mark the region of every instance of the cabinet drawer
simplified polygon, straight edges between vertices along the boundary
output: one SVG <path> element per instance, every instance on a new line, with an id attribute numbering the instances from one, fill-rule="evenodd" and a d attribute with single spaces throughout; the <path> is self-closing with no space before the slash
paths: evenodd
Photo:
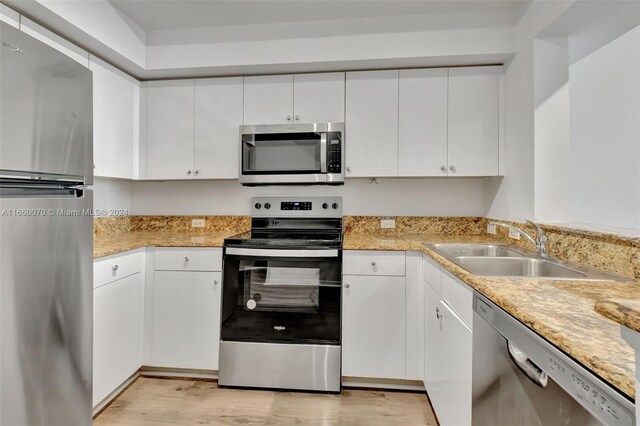
<path id="1" fill-rule="evenodd" d="M 343 274 L 356 275 L 372 275 L 395 276 L 405 276 L 405 251 L 345 251 L 343 255 Z"/>
<path id="2" fill-rule="evenodd" d="M 145 250 L 138 250 L 116 255 L 94 261 L 93 278 L 93 287 L 95 288 L 131 275 L 143 271 L 145 262 Z"/>
<path id="3" fill-rule="evenodd" d="M 427 255 L 423 255 L 423 280 L 426 282 L 439 294 L 441 293 L 441 270 L 440 265 Z"/>
<path id="4" fill-rule="evenodd" d="M 155 270 L 195 271 L 222 271 L 222 248 L 201 248 L 179 247 L 158 247 L 155 251 Z"/>
<path id="5" fill-rule="evenodd" d="M 441 275 L 441 295 L 443 299 L 456 313 L 462 320 L 468 328 L 472 330 L 473 310 L 473 290 L 468 286 L 457 279 L 448 273 L 443 271 Z"/>

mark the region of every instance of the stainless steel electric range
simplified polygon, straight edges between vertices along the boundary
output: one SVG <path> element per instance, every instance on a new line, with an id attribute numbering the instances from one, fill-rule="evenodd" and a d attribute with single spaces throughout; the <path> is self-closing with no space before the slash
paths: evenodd
<path id="1" fill-rule="evenodd" d="M 252 227 L 250 232 L 225 239 L 224 246 L 223 292 L 219 371 L 219 385 L 230 386 L 339 392 L 341 385 L 341 299 L 342 273 L 342 199 L 338 197 L 312 197 L 278 198 L 252 198 Z"/>

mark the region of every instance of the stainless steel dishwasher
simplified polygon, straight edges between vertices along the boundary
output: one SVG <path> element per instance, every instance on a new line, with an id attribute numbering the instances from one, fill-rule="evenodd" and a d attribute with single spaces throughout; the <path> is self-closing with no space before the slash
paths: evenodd
<path id="1" fill-rule="evenodd" d="M 473 341 L 472 425 L 545 425 L 631 425 L 635 424 L 635 408 L 634 403 L 480 294 L 474 293 Z"/>

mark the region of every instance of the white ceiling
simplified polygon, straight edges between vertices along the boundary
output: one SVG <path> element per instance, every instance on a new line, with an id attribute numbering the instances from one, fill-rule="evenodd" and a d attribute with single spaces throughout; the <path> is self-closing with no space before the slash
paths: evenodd
<path id="1" fill-rule="evenodd" d="M 515 22 L 529 0 L 504 0 L 498 1 L 478 0 L 317 0 L 109 0 L 116 8 L 146 31 L 155 31 L 207 27 L 226 27 L 240 25 L 274 24 L 366 18 L 377 18 L 456 13 L 492 12 L 512 15 Z"/>

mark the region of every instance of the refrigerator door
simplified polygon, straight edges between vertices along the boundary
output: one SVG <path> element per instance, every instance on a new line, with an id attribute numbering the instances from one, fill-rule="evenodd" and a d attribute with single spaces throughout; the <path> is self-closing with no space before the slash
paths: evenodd
<path id="1" fill-rule="evenodd" d="M 2 42 L 0 49 L 0 138 L 0 175 L 66 179 L 91 185 L 93 173 L 92 130 L 92 73 L 86 68 L 59 52 L 9 25 L 0 23 L 0 34 Z"/>
<path id="2" fill-rule="evenodd" d="M 92 216 L 82 209 L 92 209 L 92 191 L 86 191 L 83 198 L 0 198 L 0 425 L 91 425 L 92 416 Z"/>

